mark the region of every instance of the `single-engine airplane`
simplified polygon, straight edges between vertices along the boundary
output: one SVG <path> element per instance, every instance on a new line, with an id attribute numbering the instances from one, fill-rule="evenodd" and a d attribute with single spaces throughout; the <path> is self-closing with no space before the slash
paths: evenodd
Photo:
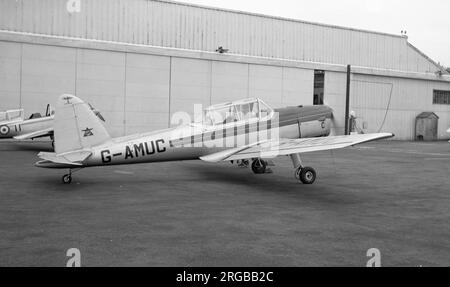
<path id="1" fill-rule="evenodd" d="M 86 167 L 187 160 L 201 160 L 215 163 L 225 161 L 252 160 L 251 168 L 255 174 L 266 173 L 267 159 L 282 155 L 290 155 L 294 166 L 296 178 L 305 184 L 312 184 L 316 179 L 316 172 L 313 168 L 304 166 L 301 160 L 300 153 L 337 149 L 375 140 L 389 138 L 394 135 L 390 133 L 364 134 L 345 136 L 329 136 L 331 128 L 332 110 L 326 106 L 303 106 L 272 109 L 260 99 L 248 99 L 212 106 L 203 111 L 201 119 L 185 125 L 169 129 L 117 138 L 111 138 L 106 130 L 87 104 L 77 97 L 70 95 L 64 95 L 59 98 L 56 110 L 54 126 L 55 153 L 42 152 L 37 155 L 43 160 L 36 162 L 36 167 L 49 168 L 69 169 L 69 173 L 62 176 L 63 183 L 68 184 L 72 182 L 72 172 Z"/>
<path id="2" fill-rule="evenodd" d="M 26 140 L 46 137 L 50 137 L 53 145 L 54 135 L 53 125 L 54 121 L 54 112 L 49 104 L 47 106 L 45 116 L 43 116 L 39 113 L 34 113 L 27 119 L 24 118 L 24 109 L 8 110 L 0 113 L 0 139 L 11 138 L 19 140 Z M 104 119 L 101 114 L 90 105 L 89 106 L 100 119 L 104 121 Z"/>
<path id="3" fill-rule="evenodd" d="M 24 109 L 10 110 L 0 113 L 0 138 L 13 138 L 21 140 L 38 138 L 43 137 L 53 137 L 53 122 L 54 116 L 50 105 L 47 105 L 46 115 L 42 117 L 40 113 L 34 113 L 27 119 L 24 118 Z"/>

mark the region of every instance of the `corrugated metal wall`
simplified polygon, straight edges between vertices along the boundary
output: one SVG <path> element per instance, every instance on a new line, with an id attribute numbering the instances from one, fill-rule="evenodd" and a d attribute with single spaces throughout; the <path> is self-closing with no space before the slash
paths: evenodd
<path id="1" fill-rule="evenodd" d="M 350 64 L 360 66 L 419 72 L 435 72 L 438 68 L 434 63 L 409 46 L 407 40 L 402 37 L 335 27 L 277 18 L 201 7 L 171 2 L 143 0 L 81 0 L 81 11 L 77 13 L 69 13 L 66 8 L 67 0 L 1 0 L 0 5 L 0 29 L 4 30 L 120 42 L 206 51 L 215 51 L 219 45 L 228 48 L 230 53 L 284 59 L 341 64 Z"/>

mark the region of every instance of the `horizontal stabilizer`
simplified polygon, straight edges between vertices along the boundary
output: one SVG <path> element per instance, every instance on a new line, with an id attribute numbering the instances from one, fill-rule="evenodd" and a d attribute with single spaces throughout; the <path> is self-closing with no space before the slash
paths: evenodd
<path id="1" fill-rule="evenodd" d="M 78 166 L 82 166 L 82 162 L 92 155 L 92 152 L 88 151 L 77 151 L 75 152 L 71 152 L 63 154 L 50 153 L 44 152 L 39 153 L 38 155 L 41 159 L 49 161 L 53 163 L 68 165 Z"/>

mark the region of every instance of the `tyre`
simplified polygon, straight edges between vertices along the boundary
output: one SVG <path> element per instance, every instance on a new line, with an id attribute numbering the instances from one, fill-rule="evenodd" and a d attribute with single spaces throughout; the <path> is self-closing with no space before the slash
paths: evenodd
<path id="1" fill-rule="evenodd" d="M 300 181 L 304 184 L 312 184 L 315 182 L 316 178 L 316 172 L 313 168 L 309 167 L 306 167 L 302 168 L 299 175 L 300 175 Z"/>
<path id="2" fill-rule="evenodd" d="M 67 174 L 63 176 L 62 179 L 63 183 L 66 184 L 70 184 L 72 180 L 72 179 L 71 175 Z"/>
<path id="3" fill-rule="evenodd" d="M 252 171 L 256 174 L 264 174 L 266 171 L 267 163 L 264 161 L 260 159 L 259 159 L 252 161 Z"/>

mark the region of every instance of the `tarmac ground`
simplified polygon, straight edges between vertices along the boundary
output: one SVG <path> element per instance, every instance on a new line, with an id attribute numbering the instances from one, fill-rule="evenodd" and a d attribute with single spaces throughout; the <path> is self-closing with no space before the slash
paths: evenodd
<path id="1" fill-rule="evenodd" d="M 318 171 L 316 184 L 309 186 L 299 184 L 294 177 L 291 160 L 287 157 L 276 158 L 272 174 L 255 175 L 250 170 L 226 163 L 211 164 L 198 161 L 149 164 L 84 169 L 74 174 L 72 185 L 62 185 L 61 178 L 66 170 L 47 170 L 34 167 L 37 152 L 51 148 L 48 142 L 18 143 L 4 140 L 0 145 L 0 266 L 65 266 L 68 259 L 65 252 L 70 248 L 79 248 L 82 266 L 329 266 L 365 266 L 370 257 L 366 254 L 369 248 L 379 248 L 382 266 L 450 266 L 450 142 L 425 143 L 382 141 L 342 150 L 305 154 L 302 161 Z"/>

